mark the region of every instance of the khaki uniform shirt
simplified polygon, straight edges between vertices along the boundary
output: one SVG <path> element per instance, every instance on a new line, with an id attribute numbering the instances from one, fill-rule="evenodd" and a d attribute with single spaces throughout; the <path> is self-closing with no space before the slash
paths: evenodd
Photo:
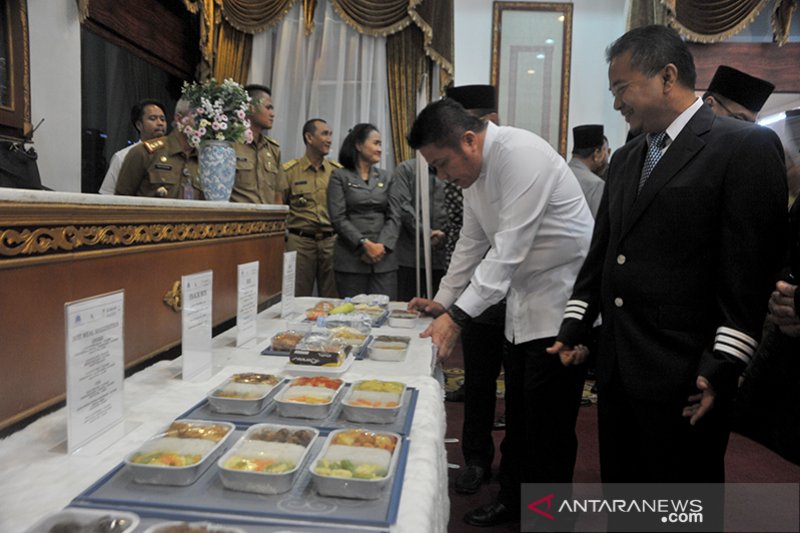
<path id="1" fill-rule="evenodd" d="M 115 189 L 115 194 L 122 195 L 174 198 L 203 199 L 199 179 L 199 170 L 196 150 L 192 150 L 189 154 L 185 153 L 178 137 L 180 133 L 174 129 L 169 135 L 146 141 L 132 148 L 123 162 Z"/>
<path id="2" fill-rule="evenodd" d="M 287 227 L 311 232 L 328 231 L 333 231 L 327 207 L 327 192 L 330 175 L 334 170 L 343 167 L 339 162 L 323 159 L 322 169 L 316 169 L 306 155 L 298 159 L 294 159 L 284 164 L 283 168 L 286 173 L 288 184 L 288 201 L 290 209 L 287 221 Z"/>
<path id="3" fill-rule="evenodd" d="M 236 178 L 230 200 L 232 202 L 271 204 L 279 203 L 278 196 L 282 196 L 287 188 L 285 174 L 280 166 L 280 148 L 278 143 L 273 139 L 262 134 L 257 141 L 252 144 L 242 144 L 237 142 L 234 146 L 236 151 L 237 163 Z"/>

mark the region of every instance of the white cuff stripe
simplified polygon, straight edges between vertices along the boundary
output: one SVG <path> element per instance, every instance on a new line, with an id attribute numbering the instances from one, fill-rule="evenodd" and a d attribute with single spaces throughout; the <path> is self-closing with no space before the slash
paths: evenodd
<path id="1" fill-rule="evenodd" d="M 730 354 L 746 363 L 746 364 L 750 362 L 750 357 L 744 354 L 740 351 L 735 348 L 728 346 L 724 344 L 715 343 L 714 350 Z"/>
<path id="2" fill-rule="evenodd" d="M 721 335 L 717 335 L 715 342 L 715 346 L 719 344 L 724 344 L 738 349 L 744 354 L 748 357 L 752 356 L 755 350 L 748 344 L 739 341 L 730 337 L 725 336 Z"/>
<path id="3" fill-rule="evenodd" d="M 565 314 L 567 312 L 572 312 L 577 314 L 584 315 L 586 312 L 586 310 L 578 307 L 571 306 L 567 306 L 565 310 Z"/>
<path id="4" fill-rule="evenodd" d="M 584 316 L 583 314 L 573 313 L 575 312 L 566 312 L 564 315 L 564 319 L 571 318 L 573 318 L 579 320 L 583 320 Z"/>
<path id="5" fill-rule="evenodd" d="M 570 300 L 566 303 L 567 307 L 573 306 L 577 306 L 584 309 L 588 308 L 588 304 L 589 303 L 578 300 Z"/>
<path id="6" fill-rule="evenodd" d="M 750 345 L 754 351 L 758 347 L 758 342 L 754 339 L 748 335 L 740 331 L 727 327 L 722 326 L 717 329 L 717 336 L 727 335 L 727 336 L 735 338 Z"/>

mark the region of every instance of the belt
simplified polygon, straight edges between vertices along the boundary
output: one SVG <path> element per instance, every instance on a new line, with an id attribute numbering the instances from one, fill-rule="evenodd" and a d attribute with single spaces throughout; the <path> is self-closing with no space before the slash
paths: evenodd
<path id="1" fill-rule="evenodd" d="M 332 237 L 335 233 L 331 231 L 312 232 L 294 228 L 288 228 L 288 232 L 301 237 L 317 240 L 323 240 Z"/>

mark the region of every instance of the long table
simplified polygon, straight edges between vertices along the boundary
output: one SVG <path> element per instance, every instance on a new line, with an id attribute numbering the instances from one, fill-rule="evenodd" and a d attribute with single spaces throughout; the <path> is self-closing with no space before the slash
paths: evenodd
<path id="1" fill-rule="evenodd" d="M 42 418 L 0 442 L 0 531 L 12 533 L 24 531 L 43 516 L 68 506 L 80 493 L 113 468 L 147 439 L 204 398 L 207 392 L 232 373 L 250 371 L 281 373 L 287 357 L 260 355 L 274 333 L 286 329 L 287 321 L 280 318 L 280 306 L 276 305 L 261 313 L 258 319 L 258 338 L 250 348 L 236 348 L 236 327 L 224 332 L 213 340 L 214 375 L 207 381 L 193 382 L 180 380 L 181 358 L 157 363 L 125 379 L 125 436 L 103 451 L 68 455 L 66 451 L 66 409 L 61 409 Z M 447 494 L 447 464 L 444 446 L 445 420 L 441 385 L 431 375 L 431 340 L 417 337 L 429 320 L 421 319 L 416 329 L 377 328 L 372 331 L 382 334 L 411 336 L 412 340 L 405 362 L 383 362 L 358 359 L 342 377 L 347 381 L 368 378 L 382 378 L 403 381 L 418 391 L 416 409 L 409 435 L 409 448 L 397 520 L 389 529 L 393 532 L 445 532 L 449 515 L 449 500 Z M 317 300 L 298 297 L 294 307 L 299 311 L 311 306 Z M 248 531 L 271 531 L 266 527 Z"/>

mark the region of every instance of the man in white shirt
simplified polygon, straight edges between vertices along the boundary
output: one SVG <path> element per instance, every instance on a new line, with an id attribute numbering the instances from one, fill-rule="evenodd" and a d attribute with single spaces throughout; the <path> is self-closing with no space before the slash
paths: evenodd
<path id="1" fill-rule="evenodd" d="M 131 108 L 131 122 L 139 133 L 140 141 L 146 141 L 166 135 L 167 124 L 164 106 L 158 100 L 146 99 L 140 101 Z M 112 157 L 106 174 L 98 192 L 102 194 L 114 195 L 118 176 L 126 156 L 131 149 L 140 142 L 135 142 L 116 152 Z"/>
<path id="2" fill-rule="evenodd" d="M 464 188 L 464 222 L 449 267 L 433 300 L 413 299 L 408 306 L 438 316 L 421 336 L 431 337 L 441 359 L 448 358 L 462 328 L 489 307 L 507 296 L 505 327 L 506 438 L 500 470 L 501 489 L 497 501 L 467 513 L 463 520 L 472 525 L 491 526 L 519 518 L 520 482 L 571 482 L 577 448 L 575 426 L 584 376 L 583 367 L 568 367 L 545 351 L 555 338 L 561 318 L 559 305 L 566 305 L 567 295 L 588 250 L 594 222 L 579 185 L 563 158 L 544 140 L 530 132 L 512 127 L 500 127 L 471 115 L 457 102 L 446 98 L 426 106 L 415 121 L 407 140 L 412 148 L 418 149 L 440 179 Z"/>

